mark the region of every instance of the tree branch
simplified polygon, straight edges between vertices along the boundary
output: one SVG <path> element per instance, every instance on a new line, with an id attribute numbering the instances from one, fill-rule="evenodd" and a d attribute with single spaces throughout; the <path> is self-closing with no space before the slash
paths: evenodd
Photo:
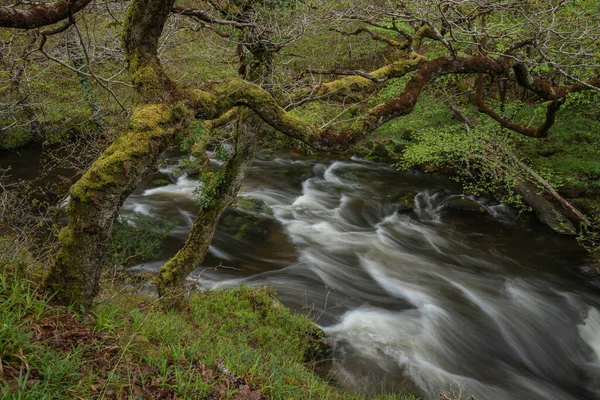
<path id="1" fill-rule="evenodd" d="M 372 81 L 376 83 L 381 83 L 385 82 L 388 78 L 378 78 L 368 73 L 361 70 L 343 70 L 339 69 L 329 70 L 318 70 L 310 69 L 306 72 L 310 74 L 325 75 L 336 75 L 355 76 L 359 76 Z"/>
<path id="2" fill-rule="evenodd" d="M 187 16 L 191 16 L 196 18 L 202 21 L 212 24 L 224 25 L 228 25 L 233 26 L 239 28 L 252 27 L 256 27 L 256 24 L 252 23 L 244 23 L 236 21 L 230 20 L 220 19 L 213 16 L 201 10 L 192 8 L 188 8 L 176 5 L 171 8 L 173 13 Z"/>
<path id="3" fill-rule="evenodd" d="M 59 0 L 47 5 L 33 7 L 27 10 L 22 10 L 7 6 L 0 6 L 0 26 L 5 28 L 32 29 L 38 28 L 56 23 L 68 18 L 70 13 L 76 13 L 88 5 L 92 0 L 76 0 L 72 2 L 64 0 Z"/>
<path id="4" fill-rule="evenodd" d="M 479 75 L 477 83 L 477 87 L 475 97 L 475 103 L 479 111 L 489 116 L 498 122 L 504 127 L 513 131 L 529 137 L 538 138 L 542 138 L 547 137 L 550 129 L 554 124 L 556 120 L 556 114 L 563 102 L 562 98 L 548 102 L 545 120 L 543 124 L 536 128 L 528 128 L 513 122 L 501 116 L 484 103 L 483 96 L 483 75 Z"/>

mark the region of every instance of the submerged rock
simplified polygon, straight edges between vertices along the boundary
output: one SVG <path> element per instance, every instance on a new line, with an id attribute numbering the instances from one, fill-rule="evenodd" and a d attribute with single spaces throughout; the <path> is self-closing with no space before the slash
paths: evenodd
<path id="1" fill-rule="evenodd" d="M 264 201 L 248 197 L 240 196 L 234 202 L 232 206 L 223 213 L 220 223 L 224 231 L 233 234 L 239 239 L 253 238 L 254 239 L 266 239 L 272 231 L 274 221 L 271 217 L 272 213 L 271 209 Z"/>
<path id="2" fill-rule="evenodd" d="M 450 211 L 469 212 L 477 212 L 482 213 L 486 210 L 475 200 L 465 196 L 458 196 L 456 197 L 452 197 L 448 199 L 444 202 L 444 210 Z"/>

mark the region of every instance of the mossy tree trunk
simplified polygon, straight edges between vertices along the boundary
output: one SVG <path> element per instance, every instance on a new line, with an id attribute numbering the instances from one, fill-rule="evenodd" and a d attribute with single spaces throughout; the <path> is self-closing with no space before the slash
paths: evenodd
<path id="1" fill-rule="evenodd" d="M 174 0 L 134 0 L 130 5 L 124 29 L 124 39 L 130 74 L 138 95 L 129 124 L 113 143 L 70 190 L 70 200 L 67 210 L 69 222 L 59 235 L 61 247 L 45 282 L 46 289 L 55 295 L 54 299 L 61 303 L 73 303 L 88 308 L 99 290 L 100 275 L 108 248 L 108 238 L 115 220 L 124 201 L 139 182 L 143 174 L 157 162 L 160 153 L 174 137 L 175 131 L 172 126 L 181 121 L 184 110 L 172 104 L 171 99 L 178 98 L 175 87 L 163 72 L 157 56 L 158 41 Z"/>
<path id="2" fill-rule="evenodd" d="M 185 245 L 166 264 L 161 267 L 157 280 L 159 293 L 168 306 L 177 306 L 184 300 L 182 288 L 184 281 L 197 266 L 204 260 L 221 216 L 225 209 L 230 206 L 237 196 L 246 175 L 252 164 L 256 147 L 258 133 L 256 129 L 249 129 L 245 123 L 247 113 L 242 112 L 238 118 L 235 153 L 230 157 L 222 172 L 210 172 L 215 178 L 210 180 L 214 186 L 205 185 L 204 190 L 211 197 L 203 199 L 203 204 L 193 224 Z"/>

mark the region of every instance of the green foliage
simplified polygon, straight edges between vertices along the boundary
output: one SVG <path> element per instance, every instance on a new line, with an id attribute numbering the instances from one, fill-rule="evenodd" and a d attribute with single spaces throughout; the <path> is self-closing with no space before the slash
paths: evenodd
<path id="1" fill-rule="evenodd" d="M 412 133 L 423 129 L 430 130 L 443 129 L 448 126 L 461 127 L 464 126 L 454 119 L 446 106 L 438 101 L 432 95 L 423 94 L 415 107 L 414 111 L 410 115 L 395 119 L 383 125 L 375 131 L 371 137 L 376 137 L 382 139 L 399 139 L 410 140 Z M 393 97 L 395 91 L 391 90 L 389 91 L 382 91 L 377 99 L 377 103 L 381 102 Z M 405 82 L 402 79 L 394 80 L 400 91 L 404 86 Z"/>
<path id="2" fill-rule="evenodd" d="M 518 183 L 528 179 L 522 168 L 509 157 L 507 152 L 517 153 L 511 135 L 498 129 L 496 125 L 490 120 L 485 120 L 481 123 L 467 130 L 464 125 L 457 123 L 419 129 L 413 132 L 400 161 L 397 166 L 403 169 L 421 166 L 426 166 L 433 170 L 450 167 L 456 173 L 456 179 L 463 183 L 465 192 L 477 195 L 493 193 L 503 201 L 520 209 L 527 209 L 519 196 L 514 190 Z"/>
<path id="3" fill-rule="evenodd" d="M 546 171 L 552 177 L 554 184 L 567 190 L 575 188 L 587 191 L 593 197 L 593 193 L 600 193 L 600 188 L 595 187 L 600 177 L 600 122 L 598 116 L 596 99 L 600 99 L 597 93 L 577 93 L 570 96 L 560 111 L 557 122 L 548 138 L 540 139 L 516 138 L 517 144 L 521 152 L 527 156 L 536 170 Z M 518 117 L 524 120 L 528 120 L 541 111 L 529 106 L 520 108 Z"/>
<path id="4" fill-rule="evenodd" d="M 376 105 L 395 98 L 404 90 L 406 83 L 410 80 L 410 76 L 406 75 L 401 77 L 392 79 L 388 81 L 386 85 L 380 90 L 374 98 L 370 100 L 370 105 Z"/>
<path id="5" fill-rule="evenodd" d="M 163 241 L 173 230 L 177 224 L 175 220 L 156 217 L 139 213 L 136 213 L 130 216 L 120 216 L 113 229 L 110 239 L 110 245 L 109 258 L 114 265 L 125 267 L 141 260 L 156 258 L 158 252 Z"/>
<path id="6" fill-rule="evenodd" d="M 216 204 L 218 192 L 221 185 L 225 181 L 225 176 L 223 172 L 208 172 L 203 174 L 202 173 L 200 180 L 201 184 L 195 191 L 197 198 L 197 203 L 201 209 L 208 209 Z"/>
<path id="7" fill-rule="evenodd" d="M 215 150 L 215 157 L 218 161 L 223 162 L 227 161 L 229 157 L 229 151 L 225 145 L 224 144 L 220 144 Z"/>
<path id="8" fill-rule="evenodd" d="M 598 122 L 600 122 L 600 116 L 598 112 L 598 104 L 600 104 L 600 92 L 596 91 L 586 91 L 573 93 L 568 96 L 563 108 L 575 112 L 579 115 L 588 118 L 594 119 Z"/>
<path id="9" fill-rule="evenodd" d="M 189 135 L 184 137 L 181 141 L 180 148 L 181 152 L 187 153 L 191 152 L 194 146 L 198 145 L 203 148 L 204 148 L 209 137 L 209 132 L 207 132 L 202 123 L 198 120 L 194 120 L 189 124 L 187 128 Z"/>

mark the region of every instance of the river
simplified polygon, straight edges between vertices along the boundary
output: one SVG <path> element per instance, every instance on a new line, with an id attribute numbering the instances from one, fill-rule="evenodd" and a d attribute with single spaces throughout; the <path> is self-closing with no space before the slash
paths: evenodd
<path id="1" fill-rule="evenodd" d="M 508 207 L 480 199 L 481 212 L 461 212 L 447 209 L 448 201 L 460 194 L 460 187 L 447 179 L 412 171 L 400 172 L 386 166 L 358 159 L 346 160 L 313 159 L 258 154 L 241 194 L 257 207 L 225 213 L 206 260 L 191 276 L 203 288 L 230 288 L 243 283 L 250 286 L 272 285 L 283 303 L 300 312 L 307 312 L 324 330 L 333 349 L 332 372 L 336 381 L 347 389 L 375 393 L 388 390 L 412 390 L 427 399 L 437 399 L 439 391 L 453 389 L 481 400 L 597 399 L 600 389 L 600 293 L 595 281 L 586 274 L 585 257 L 572 239 L 554 234 L 528 216 L 520 216 Z M 183 244 L 196 209 L 194 191 L 199 183 L 170 164 L 144 183 L 125 201 L 124 213 L 138 212 L 176 218 L 180 223 L 165 245 L 161 259 L 138 265 L 132 271 L 154 271 Z M 398 198 L 414 197 L 413 209 L 400 208 Z M 155 187 L 147 183 L 156 178 L 169 179 L 170 185 Z"/>

